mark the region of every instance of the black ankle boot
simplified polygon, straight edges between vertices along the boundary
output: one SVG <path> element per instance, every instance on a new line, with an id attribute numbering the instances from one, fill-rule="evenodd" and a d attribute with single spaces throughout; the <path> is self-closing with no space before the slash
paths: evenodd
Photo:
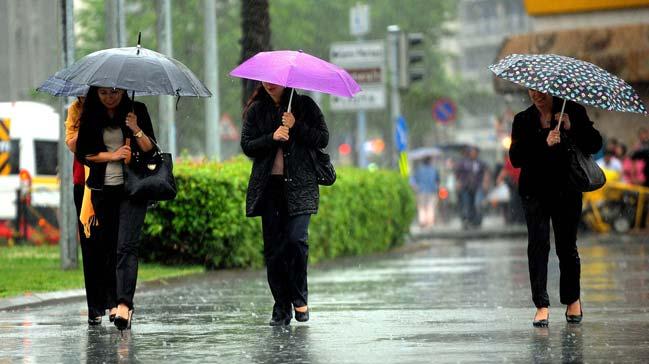
<path id="1" fill-rule="evenodd" d="M 272 316 L 269 325 L 272 326 L 285 326 L 289 325 L 292 318 L 290 306 L 286 307 L 283 307 L 279 305 L 275 304 L 273 308 Z"/>

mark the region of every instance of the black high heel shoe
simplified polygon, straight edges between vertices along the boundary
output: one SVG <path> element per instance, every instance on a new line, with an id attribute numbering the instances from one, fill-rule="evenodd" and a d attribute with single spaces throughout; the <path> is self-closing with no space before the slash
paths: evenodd
<path id="1" fill-rule="evenodd" d="M 88 325 L 90 326 L 94 326 L 101 325 L 102 321 L 102 317 L 100 316 L 93 318 L 88 318 Z"/>
<path id="2" fill-rule="evenodd" d="M 133 310 L 131 308 L 128 313 L 128 318 L 124 318 L 116 315 L 114 320 L 114 324 L 118 330 L 122 331 L 127 329 L 131 329 L 131 323 L 133 314 Z"/>
<path id="3" fill-rule="evenodd" d="M 547 328 L 549 325 L 549 311 L 546 319 L 537 320 L 533 320 L 533 326 L 539 328 Z"/>
<path id="4" fill-rule="evenodd" d="M 578 324 L 582 322 L 583 316 L 583 312 L 581 300 L 579 300 L 580 306 L 580 315 L 569 315 L 568 312 L 568 308 L 566 308 L 565 317 L 566 317 L 566 321 L 571 324 Z"/>
<path id="5" fill-rule="evenodd" d="M 303 322 L 305 322 L 309 320 L 309 310 L 307 307 L 307 310 L 303 312 L 300 312 L 296 310 L 294 310 L 294 313 L 296 321 Z"/>

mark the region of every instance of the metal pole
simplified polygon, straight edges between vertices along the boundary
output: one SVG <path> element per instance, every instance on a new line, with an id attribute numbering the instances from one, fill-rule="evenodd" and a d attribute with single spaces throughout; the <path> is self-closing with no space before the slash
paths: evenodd
<path id="1" fill-rule="evenodd" d="M 396 167 L 396 121 L 401 114 L 400 103 L 400 96 L 398 88 L 398 45 L 401 29 L 396 25 L 391 25 L 387 27 L 388 35 L 388 66 L 390 78 L 391 108 L 391 118 L 390 122 L 391 138 L 390 146 L 391 144 L 391 160 L 390 162 L 392 167 Z"/>
<path id="2" fill-rule="evenodd" d="M 67 148 L 65 141 L 65 126 L 63 122 L 59 122 L 59 131 L 58 154 L 59 160 L 58 166 L 60 177 L 60 221 L 59 225 L 60 237 L 59 241 L 60 249 L 61 265 L 62 269 L 76 269 L 78 265 L 77 242 L 77 218 L 73 195 L 72 174 L 72 165 L 73 157 L 71 152 Z M 74 35 L 73 0 L 61 0 L 62 24 L 62 32 L 63 64 L 67 67 L 73 64 L 75 49 Z M 72 99 L 68 98 L 68 102 L 64 104 L 61 100 L 61 110 L 60 114 L 63 118 L 66 114 L 65 104 L 69 104 Z"/>
<path id="3" fill-rule="evenodd" d="M 367 153 L 364 146 L 365 141 L 367 137 L 366 111 L 362 109 L 357 111 L 357 138 L 356 145 L 357 143 L 358 163 L 359 168 L 366 168 L 368 163 L 367 162 Z M 357 39 L 358 43 L 362 42 L 362 37 L 360 35 Z"/>
<path id="4" fill-rule="evenodd" d="M 169 152 L 174 156 L 177 156 L 175 133 L 173 133 L 175 116 L 174 96 L 159 96 L 159 115 L 160 125 L 159 136 L 161 148 Z M 171 23 L 171 0 L 158 0 L 156 4 L 158 12 L 157 25 L 159 48 L 160 53 L 173 58 L 172 28 Z"/>
<path id="5" fill-rule="evenodd" d="M 206 86 L 212 93 L 212 97 L 206 100 L 205 119 L 206 156 L 212 160 L 220 160 L 221 156 L 221 144 L 219 120 L 220 113 L 219 108 L 218 69 L 218 50 L 217 46 L 218 40 L 216 16 L 216 0 L 204 0 L 205 24 L 204 30 L 205 34 L 205 70 Z"/>
<path id="6" fill-rule="evenodd" d="M 115 9 L 116 7 L 116 15 L 117 35 L 116 33 L 117 39 L 117 47 L 126 47 L 126 32 L 125 19 L 124 4 L 124 0 L 116 0 Z"/>
<path id="7" fill-rule="evenodd" d="M 117 0 L 106 0 L 104 4 L 105 16 L 105 20 L 106 46 L 109 48 L 119 47 L 118 32 L 118 15 Z"/>

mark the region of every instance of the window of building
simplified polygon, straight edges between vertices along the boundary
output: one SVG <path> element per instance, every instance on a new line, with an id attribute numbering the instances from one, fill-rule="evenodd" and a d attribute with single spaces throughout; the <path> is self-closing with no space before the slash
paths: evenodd
<path id="1" fill-rule="evenodd" d="M 39 141 L 34 141 L 35 155 L 35 171 L 36 175 L 56 175 L 57 173 L 58 160 L 57 141 Z"/>
<path id="2" fill-rule="evenodd" d="M 10 165 L 10 169 L 9 174 L 14 175 L 18 174 L 20 169 L 20 141 L 17 139 L 11 139 L 9 143 L 9 155 L 8 164 Z"/>

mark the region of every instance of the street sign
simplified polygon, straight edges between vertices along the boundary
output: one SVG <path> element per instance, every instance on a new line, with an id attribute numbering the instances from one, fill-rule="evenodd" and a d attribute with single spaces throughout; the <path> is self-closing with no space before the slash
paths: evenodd
<path id="1" fill-rule="evenodd" d="M 332 43 L 330 53 L 330 61 L 335 64 L 345 69 L 360 86 L 362 90 L 354 98 L 350 99 L 333 96 L 330 97 L 332 110 L 343 110 L 348 111 L 385 109 L 386 105 L 385 78 L 385 47 L 383 41 L 366 41 L 364 42 L 350 42 Z"/>
<path id="2" fill-rule="evenodd" d="M 438 100 L 433 104 L 432 111 L 433 120 L 434 119 L 443 124 L 447 124 L 448 123 L 456 120 L 457 113 L 457 109 L 455 104 L 452 100 L 444 98 Z"/>
<path id="3" fill-rule="evenodd" d="M 396 123 L 396 135 L 395 133 L 397 151 L 400 152 L 406 151 L 408 146 L 408 130 L 405 118 L 403 116 L 399 116 Z"/>
<path id="4" fill-rule="evenodd" d="M 221 139 L 228 141 L 234 141 L 239 140 L 239 132 L 232 120 L 232 119 L 228 113 L 224 113 L 221 118 L 219 122 Z"/>
<path id="5" fill-rule="evenodd" d="M 0 118 L 0 175 L 8 175 L 11 170 L 11 165 L 9 164 L 11 148 L 10 139 L 10 119 L 4 118 Z"/>
<path id="6" fill-rule="evenodd" d="M 361 4 L 359 3 L 350 9 L 350 31 L 351 35 L 356 36 L 362 36 L 368 33 L 370 29 L 369 6 L 366 4 Z"/>

